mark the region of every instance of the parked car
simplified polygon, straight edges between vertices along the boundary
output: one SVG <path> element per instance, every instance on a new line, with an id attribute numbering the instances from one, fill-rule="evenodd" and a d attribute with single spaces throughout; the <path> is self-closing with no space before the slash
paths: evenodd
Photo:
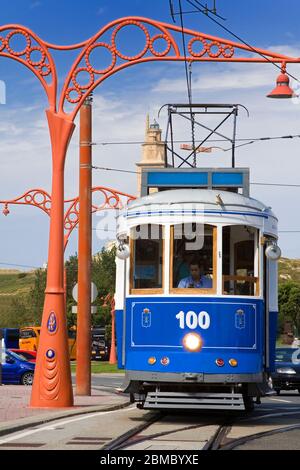
<path id="1" fill-rule="evenodd" d="M 21 357 L 25 359 L 26 361 L 34 363 L 36 362 L 36 357 L 37 353 L 36 351 L 32 351 L 20 349 L 10 348 L 9 351 L 11 351 L 17 354 Z"/>
<path id="2" fill-rule="evenodd" d="M 4 359 L 2 363 L 2 384 L 13 384 L 32 385 L 33 381 L 35 365 L 34 363 L 26 361 L 23 357 L 11 351 L 6 350 L 4 355 Z"/>
<path id="3" fill-rule="evenodd" d="M 105 338 L 105 328 L 101 327 L 96 327 L 92 329 L 91 336 L 92 341 L 91 342 L 91 358 L 94 360 L 100 360 L 107 361 L 109 358 L 109 345 Z"/>
<path id="4" fill-rule="evenodd" d="M 300 350 L 297 348 L 276 348 L 275 371 L 272 375 L 273 387 L 278 396 L 282 390 L 292 390 L 296 389 L 300 394 Z"/>

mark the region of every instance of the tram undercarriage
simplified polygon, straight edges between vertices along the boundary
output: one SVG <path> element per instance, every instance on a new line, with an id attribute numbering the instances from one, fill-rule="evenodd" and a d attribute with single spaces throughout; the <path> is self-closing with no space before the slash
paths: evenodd
<path id="1" fill-rule="evenodd" d="M 130 393 L 131 401 L 137 403 L 137 406 L 142 409 L 192 409 L 252 411 L 254 407 L 254 398 L 259 404 L 261 396 L 271 395 L 275 393 L 272 389 L 266 374 L 244 374 L 244 378 L 240 375 L 212 376 L 201 374 L 170 374 L 177 377 L 164 377 L 162 382 L 153 381 L 150 377 L 146 380 L 147 373 L 143 372 L 133 374 L 138 375 L 141 380 L 129 380 L 130 373 L 127 372 L 125 382 L 123 387 L 125 392 Z"/>

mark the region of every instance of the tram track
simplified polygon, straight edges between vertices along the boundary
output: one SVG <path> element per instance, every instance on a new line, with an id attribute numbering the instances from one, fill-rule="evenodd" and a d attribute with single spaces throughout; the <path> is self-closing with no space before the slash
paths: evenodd
<path id="1" fill-rule="evenodd" d="M 274 429 L 270 429 L 239 437 L 230 437 L 231 432 L 235 430 L 235 427 L 242 427 L 258 421 L 260 426 L 278 426 L 278 423 L 267 423 L 271 419 L 289 418 L 293 415 L 300 415 L 299 407 L 297 410 L 278 413 L 268 413 L 256 416 L 228 416 L 220 420 L 215 416 L 211 419 L 207 416 L 202 416 L 198 418 L 204 422 L 191 425 L 178 425 L 178 421 L 174 423 L 174 429 L 170 429 L 160 432 L 155 432 L 151 433 L 151 426 L 157 424 L 167 425 L 169 418 L 174 418 L 174 415 L 162 412 L 151 417 L 145 422 L 125 433 L 104 446 L 102 450 L 116 450 L 133 449 L 138 446 L 142 449 L 144 443 L 145 448 L 153 447 L 173 442 L 175 446 L 178 441 L 175 436 L 179 433 L 188 435 L 192 431 L 198 430 L 204 436 L 199 441 L 199 446 L 195 445 L 195 450 L 211 451 L 212 450 L 233 450 L 237 447 L 244 445 L 251 441 L 262 438 L 282 433 L 300 429 L 300 424 L 290 424 Z M 205 444 L 206 436 L 210 433 L 212 433 Z M 211 431 L 213 426 L 217 427 L 216 431 Z M 264 420 L 268 421 L 265 424 L 260 422 Z M 182 440 L 184 443 L 184 436 Z"/>
<path id="2" fill-rule="evenodd" d="M 228 435 L 234 425 L 249 424 L 249 423 L 269 418 L 282 418 L 287 416 L 300 414 L 300 410 L 296 410 L 292 411 L 279 413 L 270 413 L 263 415 L 250 417 L 239 417 L 231 422 L 232 423 L 221 424 L 218 429 L 204 447 L 203 450 L 233 450 L 237 447 L 244 445 L 251 441 L 262 438 L 282 433 L 300 429 L 300 424 L 293 424 L 270 430 L 255 433 L 237 438 L 230 438 Z"/>

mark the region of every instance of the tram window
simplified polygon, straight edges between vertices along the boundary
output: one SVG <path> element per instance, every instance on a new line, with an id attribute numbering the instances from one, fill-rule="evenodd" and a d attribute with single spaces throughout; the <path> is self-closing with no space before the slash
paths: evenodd
<path id="1" fill-rule="evenodd" d="M 172 227 L 171 234 L 171 271 L 170 275 L 171 283 L 171 289 L 199 289 L 211 291 L 215 288 L 214 282 L 216 274 L 214 268 L 215 264 L 216 244 L 216 228 L 209 225 L 191 223 L 179 224 Z"/>
<path id="2" fill-rule="evenodd" d="M 258 249 L 258 229 L 247 226 L 231 226 L 223 228 L 223 294 L 232 295 L 247 295 L 252 296 L 257 294 L 258 286 L 258 276 L 256 275 L 257 269 L 255 265 L 256 253 Z"/>
<path id="3" fill-rule="evenodd" d="M 133 256 L 132 263 L 131 282 L 132 290 L 137 289 L 162 289 L 163 285 L 163 233 L 162 226 L 150 224 L 137 226 L 132 233 L 133 237 L 132 244 L 132 250 Z"/>

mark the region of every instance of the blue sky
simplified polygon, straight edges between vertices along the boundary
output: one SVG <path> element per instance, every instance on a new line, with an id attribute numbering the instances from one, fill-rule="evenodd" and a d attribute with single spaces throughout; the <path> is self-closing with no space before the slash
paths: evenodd
<path id="1" fill-rule="evenodd" d="M 47 105 L 43 90 L 30 71 L 13 61 L 0 57 L 0 79 L 6 83 L 6 105 L 0 105 L 0 199 L 13 198 L 32 188 L 40 187 L 51 191 L 51 162 L 49 140 L 44 111 Z M 130 68 L 108 80 L 95 90 L 93 139 L 96 143 L 106 140 L 143 140 L 146 112 L 157 119 L 157 111 L 162 104 L 187 100 L 183 64 L 152 63 Z M 195 102 L 238 102 L 246 105 L 250 112 L 249 120 L 241 112 L 238 128 L 238 137 L 257 137 L 269 135 L 299 134 L 300 103 L 280 102 L 265 99 L 265 95 L 273 88 L 278 71 L 271 65 L 193 64 L 193 90 Z M 171 23 L 168 0 L 89 0 L 82 2 L 75 0 L 15 0 L 1 5 L 1 24 L 21 24 L 30 28 L 44 40 L 58 44 L 73 44 L 89 38 L 108 22 L 123 16 L 143 16 Z M 300 57 L 300 39 L 299 30 L 300 2 L 293 0 L 283 3 L 278 0 L 217 0 L 218 12 L 228 20 L 223 24 L 255 46 Z M 0 217 L 0 262 L 40 267 L 47 259 L 48 235 L 49 222 L 46 215 L 33 208 L 12 207 L 9 217 Z M 237 156 L 239 166 L 250 166 L 253 181 L 299 183 L 300 166 L 299 157 L 299 138 L 291 141 L 277 141 L 252 145 L 240 149 Z M 300 189 L 289 189 L 252 186 L 251 195 L 271 206 L 280 219 L 280 230 L 300 230 L 298 202 Z M 94 165 L 135 169 L 134 165 L 140 158 L 140 146 L 94 146 Z M 66 167 L 66 197 L 72 197 L 78 193 L 78 132 L 76 131 L 69 149 Z M 135 176 L 97 171 L 93 174 L 94 184 L 114 187 L 134 194 L 136 186 Z M 184 17 L 185 27 L 226 38 L 233 39 L 205 16 L 188 14 Z M 280 243 L 285 256 L 300 258 L 299 234 L 281 234 Z M 63 77 L 77 53 L 54 53 L 59 75 Z M 131 54 L 136 50 L 139 34 L 123 37 L 122 52 Z M 202 161 L 204 166 L 227 165 L 229 160 L 219 153 Z M 77 238 L 74 232 L 67 251 L 67 256 L 76 251 Z M 93 246 L 94 253 L 103 245 L 104 241 L 95 236 Z M 287 69 L 300 78 L 300 64 Z M 165 129 L 166 117 L 162 116 L 158 123 Z M 191 10 L 186 0 L 182 0 L 184 9 Z M 95 228 L 100 219 L 96 217 L 93 223 Z M 179 0 L 173 0 L 175 7 Z"/>

